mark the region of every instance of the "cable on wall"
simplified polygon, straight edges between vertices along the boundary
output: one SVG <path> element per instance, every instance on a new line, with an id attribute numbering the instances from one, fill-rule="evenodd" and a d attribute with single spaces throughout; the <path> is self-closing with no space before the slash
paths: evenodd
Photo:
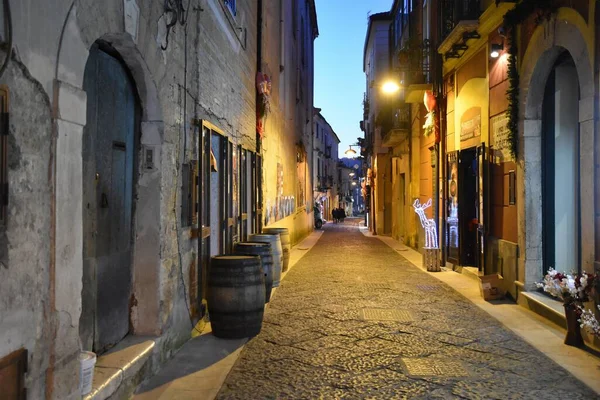
<path id="1" fill-rule="evenodd" d="M 0 78 L 4 74 L 9 62 L 12 55 L 13 40 L 12 23 L 10 4 L 9 0 L 3 0 L 5 29 L 7 36 L 7 47 L 5 60 L 0 68 Z"/>

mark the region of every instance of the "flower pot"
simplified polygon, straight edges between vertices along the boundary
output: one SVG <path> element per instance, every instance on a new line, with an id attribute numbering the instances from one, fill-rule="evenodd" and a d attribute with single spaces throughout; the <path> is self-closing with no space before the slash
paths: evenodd
<path id="1" fill-rule="evenodd" d="M 580 325 L 578 321 L 578 315 L 576 306 L 572 304 L 564 304 L 567 327 L 567 331 L 564 342 L 567 345 L 578 347 L 583 346 L 584 342 L 581 333 L 580 329 Z"/>

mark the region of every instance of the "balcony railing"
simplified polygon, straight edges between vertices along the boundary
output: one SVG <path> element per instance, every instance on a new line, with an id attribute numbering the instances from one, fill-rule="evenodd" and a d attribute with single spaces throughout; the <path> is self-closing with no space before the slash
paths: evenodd
<path id="1" fill-rule="evenodd" d="M 430 62 L 432 58 L 431 53 L 432 48 L 428 39 L 422 41 L 416 40 L 410 40 L 406 42 L 404 47 L 398 52 L 398 65 L 399 69 L 404 75 L 405 85 L 431 83 Z"/>
<path id="2" fill-rule="evenodd" d="M 481 14 L 481 0 L 442 0 L 442 40 L 448 36 L 460 21 L 473 20 L 477 20 Z"/>
<path id="3" fill-rule="evenodd" d="M 410 105 L 404 104 L 396 110 L 393 120 L 393 129 L 401 129 L 410 130 Z"/>

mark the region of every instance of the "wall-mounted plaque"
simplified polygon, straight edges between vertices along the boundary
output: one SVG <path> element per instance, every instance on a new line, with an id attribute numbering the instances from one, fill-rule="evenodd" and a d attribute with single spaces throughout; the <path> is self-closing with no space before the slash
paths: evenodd
<path id="1" fill-rule="evenodd" d="M 481 135 L 481 107 L 472 107 L 464 112 L 461 118 L 460 135 L 460 140 L 464 141 Z"/>

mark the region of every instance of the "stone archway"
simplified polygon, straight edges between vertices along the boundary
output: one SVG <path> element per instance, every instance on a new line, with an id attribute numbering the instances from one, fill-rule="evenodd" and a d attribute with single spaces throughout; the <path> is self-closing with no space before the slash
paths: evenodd
<path id="1" fill-rule="evenodd" d="M 593 197 L 594 175 L 584 172 L 594 170 L 594 145 L 595 141 L 594 118 L 594 83 L 592 61 L 588 50 L 586 37 L 580 27 L 587 26 L 580 16 L 575 17 L 569 14 L 566 18 L 559 9 L 557 17 L 538 27 L 532 36 L 521 66 L 519 154 L 517 187 L 519 198 L 518 204 L 519 222 L 518 226 L 519 242 L 518 280 L 523 283 L 526 290 L 535 289 L 535 283 L 542 278 L 543 268 L 542 237 L 543 228 L 542 215 L 542 108 L 546 83 L 557 59 L 564 51 L 568 52 L 574 61 L 579 83 L 579 107 L 580 191 L 579 195 L 581 215 L 594 215 L 594 201 Z M 593 270 L 594 254 L 594 222 L 592 218 L 581 218 L 581 261 L 583 270 L 589 271 Z"/>
<path id="2" fill-rule="evenodd" d="M 90 47 L 97 39 L 109 43 L 119 54 L 131 74 L 141 104 L 140 141 L 140 151 L 138 155 L 136 195 L 137 199 L 134 209 L 134 234 L 131 323 L 134 335 L 160 335 L 162 328 L 160 313 L 161 184 L 162 176 L 161 163 L 164 125 L 158 90 L 143 56 L 129 33 L 114 33 L 99 31 L 104 29 L 119 32 L 119 28 L 97 24 L 87 28 L 98 30 L 92 43 L 86 43 L 78 26 L 77 7 L 73 5 L 66 19 L 58 53 L 54 87 L 54 109 L 56 125 L 56 224 L 55 307 L 60 318 L 57 327 L 58 336 L 64 335 L 67 349 L 79 350 L 77 334 L 81 310 L 82 268 L 82 135 L 86 120 L 86 94 L 83 90 L 83 78 Z M 57 358 L 65 356 L 58 351 Z"/>

